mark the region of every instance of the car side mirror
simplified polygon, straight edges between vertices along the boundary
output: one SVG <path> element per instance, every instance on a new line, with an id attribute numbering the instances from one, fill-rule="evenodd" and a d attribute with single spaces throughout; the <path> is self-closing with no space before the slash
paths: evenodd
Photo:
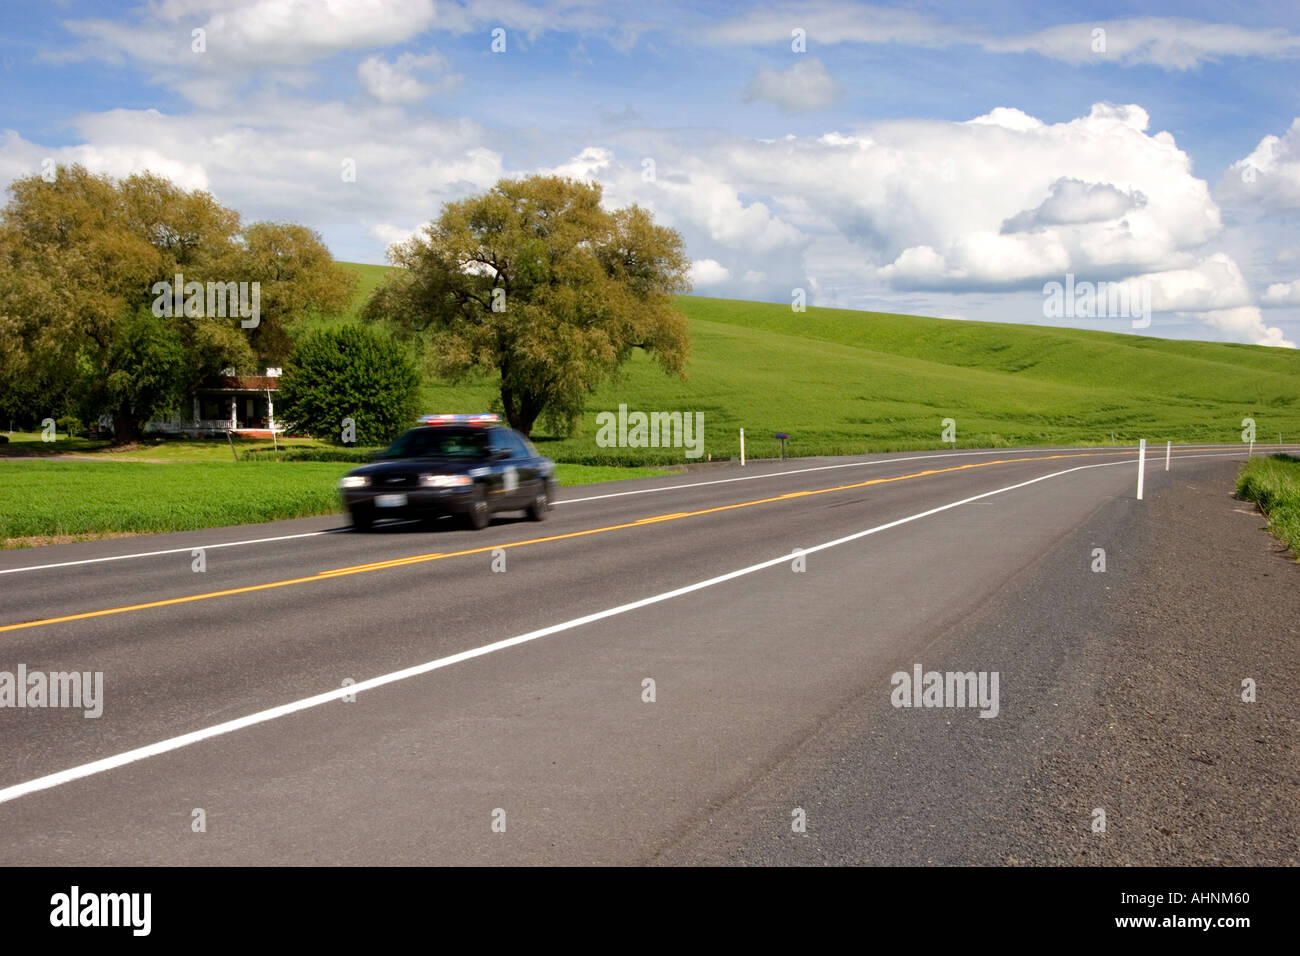
<path id="1" fill-rule="evenodd" d="M 490 457 L 494 460 L 503 460 L 511 457 L 511 452 L 506 449 L 492 449 Z"/>

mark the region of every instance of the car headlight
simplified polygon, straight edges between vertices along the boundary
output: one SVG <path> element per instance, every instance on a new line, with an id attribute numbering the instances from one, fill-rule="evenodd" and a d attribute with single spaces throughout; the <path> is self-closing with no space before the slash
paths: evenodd
<path id="1" fill-rule="evenodd" d="M 355 488 L 364 487 L 369 484 L 369 478 L 366 476 L 357 476 L 349 475 L 343 477 L 339 482 L 339 488 Z"/>
<path id="2" fill-rule="evenodd" d="M 420 480 L 422 485 L 441 488 L 471 485 L 474 479 L 466 475 L 423 475 Z"/>

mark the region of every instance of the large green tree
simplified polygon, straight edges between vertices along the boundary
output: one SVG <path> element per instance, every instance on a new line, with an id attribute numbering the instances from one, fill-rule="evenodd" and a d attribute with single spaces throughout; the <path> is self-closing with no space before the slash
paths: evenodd
<path id="1" fill-rule="evenodd" d="M 650 213 L 636 205 L 611 211 L 601 206 L 602 187 L 551 175 L 502 180 L 488 193 L 446 205 L 438 219 L 416 236 L 388 251 L 394 269 L 367 302 L 365 317 L 389 323 L 402 334 L 426 338 L 435 371 L 456 380 L 477 371 L 499 374 L 501 404 L 511 426 L 529 435 L 540 415 L 558 430 L 569 431 L 581 413 L 586 396 L 615 373 L 638 347 L 653 355 L 667 373 L 682 374 L 689 350 L 686 320 L 673 306 L 671 294 L 689 290 L 689 265 L 679 233 L 654 223 Z"/>
<path id="2" fill-rule="evenodd" d="M 250 341 L 261 362 L 267 365 L 279 365 L 287 361 L 294 347 L 289 333 L 305 318 L 334 315 L 344 309 L 352 300 L 359 277 L 355 270 L 336 264 L 318 232 L 296 223 L 260 222 L 248 226 L 242 232 L 237 261 L 239 277 L 260 283 L 260 324 L 250 332 Z"/>
<path id="3" fill-rule="evenodd" d="M 203 377 L 230 366 L 244 371 L 283 360 L 290 350 L 286 329 L 308 314 L 345 308 L 356 276 L 332 261 L 318 235 L 298 225 L 259 223 L 241 229 L 239 213 L 220 205 L 209 192 L 184 189 L 157 175 L 142 173 L 117 181 L 76 166 L 58 168 L 51 182 L 35 175 L 13 181 L 10 200 L 0 214 L 0 410 L 28 420 L 75 411 L 88 421 L 109 413 L 118 444 L 135 440 L 148 420 L 175 407 L 184 392 Z M 261 322 L 252 330 L 241 327 L 241 319 L 182 310 L 166 317 L 157 315 L 155 283 L 172 281 L 179 272 L 186 282 L 262 283 Z"/>

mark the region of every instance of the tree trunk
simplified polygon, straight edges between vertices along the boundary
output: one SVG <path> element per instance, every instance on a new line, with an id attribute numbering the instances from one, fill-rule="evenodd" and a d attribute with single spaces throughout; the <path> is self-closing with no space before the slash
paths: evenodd
<path id="1" fill-rule="evenodd" d="M 140 434 L 139 425 L 131 414 L 120 410 L 112 414 L 114 432 L 113 445 L 118 446 L 138 441 Z"/>
<path id="2" fill-rule="evenodd" d="M 501 390 L 502 402 L 508 425 L 526 437 L 531 437 L 531 431 L 543 408 L 543 403 L 530 394 L 519 395 L 503 383 Z"/>

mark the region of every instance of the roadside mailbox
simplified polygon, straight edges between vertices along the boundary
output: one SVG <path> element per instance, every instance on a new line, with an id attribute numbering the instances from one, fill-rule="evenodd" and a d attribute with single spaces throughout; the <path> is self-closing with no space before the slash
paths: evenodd
<path id="1" fill-rule="evenodd" d="M 781 442 L 781 457 L 783 461 L 785 458 L 785 442 L 790 437 L 788 433 L 779 432 L 774 434 L 773 436 Z"/>

